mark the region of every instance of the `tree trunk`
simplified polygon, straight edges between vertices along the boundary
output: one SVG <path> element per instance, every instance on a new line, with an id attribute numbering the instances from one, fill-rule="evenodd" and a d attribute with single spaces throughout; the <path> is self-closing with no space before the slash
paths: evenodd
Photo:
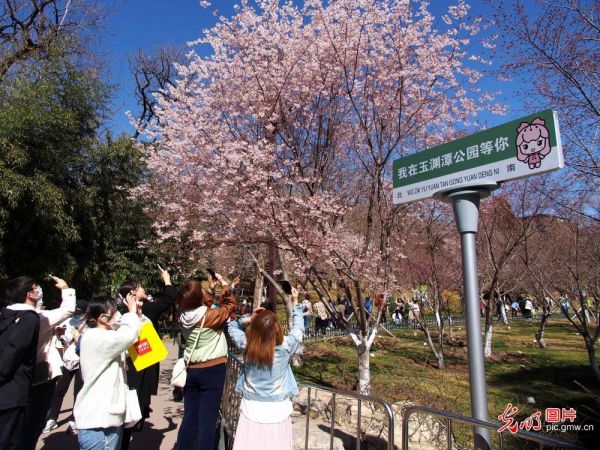
<path id="1" fill-rule="evenodd" d="M 265 272 L 266 272 L 274 278 L 275 278 L 274 273 L 277 269 L 277 251 L 275 247 L 269 244 L 267 251 L 267 263 L 265 268 Z M 274 306 L 275 312 L 277 309 L 277 304 L 276 300 L 277 294 L 277 289 L 271 283 L 267 283 L 267 301 Z"/>
<path id="2" fill-rule="evenodd" d="M 508 325 L 508 319 L 506 313 L 505 305 L 505 301 L 503 298 L 501 301 L 500 307 L 501 305 L 501 317 L 503 324 Z"/>
<path id="3" fill-rule="evenodd" d="M 549 313 L 547 312 L 545 306 L 543 310 L 542 316 L 538 330 L 535 334 L 535 337 L 539 348 L 546 348 L 546 343 L 545 345 L 544 337 L 545 327 L 549 317 Z"/>
<path id="4" fill-rule="evenodd" d="M 586 349 L 588 353 L 588 356 L 590 363 L 596 382 L 600 385 L 600 368 L 597 361 L 596 357 L 595 348 L 594 342 L 588 337 L 584 337 L 585 341 Z"/>
<path id="5" fill-rule="evenodd" d="M 491 357 L 492 355 L 493 324 L 493 319 L 496 309 L 496 293 L 497 279 L 495 276 L 491 284 L 489 293 L 489 297 L 487 305 L 485 309 L 485 324 L 484 353 L 484 357 Z"/>
<path id="6" fill-rule="evenodd" d="M 491 321 L 488 323 L 486 319 L 485 333 L 484 344 L 484 357 L 491 357 L 492 355 L 492 347 L 493 327 Z"/>
<path id="7" fill-rule="evenodd" d="M 366 395 L 370 395 L 370 349 L 377 334 L 377 328 L 373 328 L 365 332 L 363 330 L 359 335 L 351 332 L 349 334 L 356 348 L 358 357 L 359 375 L 357 390 L 359 394 Z"/>
<path id="8" fill-rule="evenodd" d="M 427 327 L 422 327 L 428 344 L 438 362 L 438 368 L 443 370 L 444 366 L 444 359 L 442 349 L 437 349 L 429 331 Z M 441 346 L 441 341 L 440 343 L 440 348 Z"/>
<path id="9" fill-rule="evenodd" d="M 443 337 L 443 323 L 442 318 L 439 312 L 439 310 L 435 310 L 435 314 L 436 324 L 440 334 L 440 337 Z"/>
<path id="10" fill-rule="evenodd" d="M 370 395 L 370 345 L 367 344 L 363 338 L 363 341 L 357 348 L 359 368 L 358 393 L 364 395 Z"/>
<path id="11" fill-rule="evenodd" d="M 433 351 L 437 358 L 438 362 L 438 369 L 444 369 L 444 357 L 443 353 L 444 333 L 444 323 L 441 315 L 437 309 L 435 312 L 436 321 L 438 329 L 438 342 L 439 346 L 436 353 L 436 351 Z"/>
<path id="12" fill-rule="evenodd" d="M 256 275 L 254 292 L 253 303 L 253 310 L 259 307 L 262 301 L 264 282 L 264 278 L 261 273 L 259 268 L 257 266 L 257 271 Z"/>
<path id="13" fill-rule="evenodd" d="M 283 254 L 281 250 L 277 246 L 276 251 L 276 255 L 279 266 L 279 270 L 281 270 L 281 275 L 282 279 L 289 282 L 289 278 L 287 272 L 285 268 L 285 263 Z M 293 322 L 293 309 L 291 299 L 291 297 L 284 295 L 283 297 L 285 306 L 288 323 L 290 327 Z"/>

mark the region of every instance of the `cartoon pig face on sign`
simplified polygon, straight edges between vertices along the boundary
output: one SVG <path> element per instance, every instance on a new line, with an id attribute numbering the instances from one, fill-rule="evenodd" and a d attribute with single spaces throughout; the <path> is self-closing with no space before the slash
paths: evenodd
<path id="1" fill-rule="evenodd" d="M 549 137 L 549 132 L 545 125 L 545 121 L 538 117 L 530 123 L 526 122 L 522 122 L 517 129 L 518 133 L 516 140 L 517 152 L 517 159 L 527 164 L 530 169 L 540 168 L 541 164 L 541 160 L 551 152 Z"/>

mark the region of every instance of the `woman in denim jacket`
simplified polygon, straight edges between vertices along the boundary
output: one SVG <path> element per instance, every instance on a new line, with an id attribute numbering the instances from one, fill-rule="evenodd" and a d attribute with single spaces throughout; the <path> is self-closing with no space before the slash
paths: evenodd
<path id="1" fill-rule="evenodd" d="M 242 395 L 239 418 L 233 450 L 292 450 L 292 425 L 290 415 L 293 410 L 291 397 L 299 394 L 296 381 L 290 366 L 290 359 L 303 339 L 304 327 L 302 306 L 297 304 L 298 293 L 297 289 L 292 289 L 293 325 L 289 333 L 284 336 L 283 329 L 273 312 L 258 307 L 252 316 L 247 335 L 241 330 L 238 320 L 229 323 L 228 330 L 237 347 L 244 350 L 244 363 L 236 385 L 236 391 Z"/>

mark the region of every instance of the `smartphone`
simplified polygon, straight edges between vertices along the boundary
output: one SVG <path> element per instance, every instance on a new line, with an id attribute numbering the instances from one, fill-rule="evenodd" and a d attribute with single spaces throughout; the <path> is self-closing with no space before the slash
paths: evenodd
<path id="1" fill-rule="evenodd" d="M 292 293 L 292 287 L 289 281 L 285 280 L 282 280 L 279 282 L 283 290 L 286 294 L 287 295 L 291 295 Z"/>
<path id="2" fill-rule="evenodd" d="M 207 272 L 212 276 L 210 277 L 216 278 L 216 274 L 214 270 L 211 268 L 206 268 Z"/>

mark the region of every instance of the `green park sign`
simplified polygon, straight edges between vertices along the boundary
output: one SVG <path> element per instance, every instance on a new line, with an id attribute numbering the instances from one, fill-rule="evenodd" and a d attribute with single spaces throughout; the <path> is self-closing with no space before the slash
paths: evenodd
<path id="1" fill-rule="evenodd" d="M 398 159 L 393 162 L 393 200 L 395 204 L 410 202 L 432 197 L 436 194 L 470 186 L 492 185 L 505 181 L 556 170 L 564 166 L 560 135 L 556 113 L 551 110 L 546 110 L 459 139 L 439 146 Z"/>

